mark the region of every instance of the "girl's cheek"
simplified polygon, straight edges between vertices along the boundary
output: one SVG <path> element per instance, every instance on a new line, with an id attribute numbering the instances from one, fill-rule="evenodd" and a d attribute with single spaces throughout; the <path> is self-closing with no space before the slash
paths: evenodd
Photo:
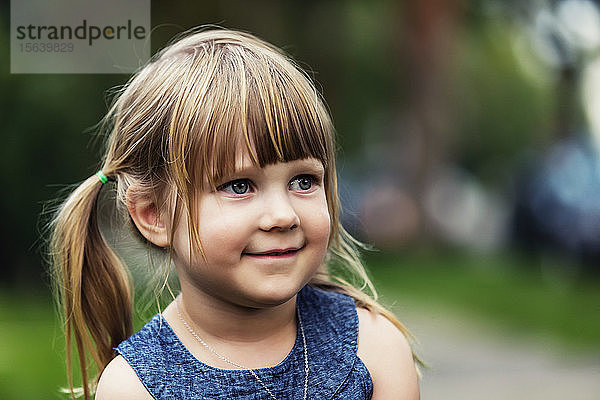
<path id="1" fill-rule="evenodd" d="M 327 205 L 323 206 L 320 206 L 316 213 L 313 208 L 313 217 L 310 222 L 312 226 L 310 227 L 314 230 L 314 234 L 316 238 L 321 241 L 328 242 L 331 229 L 330 215 L 328 209 Z"/>

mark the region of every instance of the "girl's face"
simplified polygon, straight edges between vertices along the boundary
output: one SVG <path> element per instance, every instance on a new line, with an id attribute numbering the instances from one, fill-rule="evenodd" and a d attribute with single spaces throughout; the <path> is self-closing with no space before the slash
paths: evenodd
<path id="1" fill-rule="evenodd" d="M 190 246 L 187 223 L 181 223 L 175 234 L 174 257 L 183 288 L 188 287 L 200 294 L 246 307 L 266 307 L 281 304 L 289 300 L 308 282 L 322 262 L 326 253 L 330 230 L 330 220 L 323 181 L 324 169 L 321 162 L 311 158 L 267 165 L 263 168 L 253 165 L 247 152 L 239 157 L 234 175 L 219 184 L 216 191 L 211 191 L 209 184 L 196 205 L 198 218 L 197 225 L 205 260 L 199 253 L 190 260 Z"/>

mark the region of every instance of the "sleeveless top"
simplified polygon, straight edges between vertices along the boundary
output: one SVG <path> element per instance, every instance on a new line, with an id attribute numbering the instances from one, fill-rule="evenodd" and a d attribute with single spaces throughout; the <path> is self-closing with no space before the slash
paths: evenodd
<path id="1" fill-rule="evenodd" d="M 127 361 L 154 399 L 216 399 L 271 400 L 270 395 L 248 370 L 226 370 L 213 367 L 199 361 L 182 344 L 164 318 L 158 313 L 142 329 L 120 344 L 116 349 Z M 358 341 L 358 318 L 354 301 L 345 295 L 306 286 L 298 293 L 297 306 L 304 326 L 309 366 L 307 399 L 371 399 L 373 387 L 371 377 L 366 367 L 357 355 Z M 281 363 L 273 367 L 254 369 L 256 373 L 277 399 L 303 400 L 305 378 L 304 369 L 304 354 L 302 338 L 298 328 L 296 339 L 293 349 Z"/>

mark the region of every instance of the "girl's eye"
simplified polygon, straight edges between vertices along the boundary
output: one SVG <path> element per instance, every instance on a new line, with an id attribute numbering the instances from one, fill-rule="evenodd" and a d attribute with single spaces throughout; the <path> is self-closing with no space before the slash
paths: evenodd
<path id="1" fill-rule="evenodd" d="M 231 194 L 240 195 L 245 194 L 249 192 L 251 188 L 250 182 L 246 179 L 238 179 L 240 180 L 235 180 L 227 183 L 223 185 L 218 188 L 220 190 Z"/>
<path id="2" fill-rule="evenodd" d="M 307 175 L 300 175 L 292 180 L 290 183 L 290 189 L 298 191 L 305 191 L 310 190 L 315 182 L 315 178 L 313 176 Z"/>

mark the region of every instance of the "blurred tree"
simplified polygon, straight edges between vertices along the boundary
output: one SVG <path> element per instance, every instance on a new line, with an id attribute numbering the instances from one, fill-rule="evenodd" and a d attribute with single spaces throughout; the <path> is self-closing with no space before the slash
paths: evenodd
<path id="1" fill-rule="evenodd" d="M 451 101 L 451 70 L 454 63 L 457 28 L 463 13 L 462 0 L 426 0 L 422 1 L 405 2 L 404 13 L 405 28 L 402 33 L 403 40 L 399 44 L 399 49 L 404 56 L 408 68 L 404 77 L 408 101 L 406 108 L 409 120 L 407 126 L 415 131 L 408 134 L 417 135 L 419 144 L 416 168 L 413 172 L 413 190 L 419 204 L 423 204 L 424 192 L 430 183 L 434 169 L 447 162 L 448 145 L 455 133 L 455 108 Z"/>

